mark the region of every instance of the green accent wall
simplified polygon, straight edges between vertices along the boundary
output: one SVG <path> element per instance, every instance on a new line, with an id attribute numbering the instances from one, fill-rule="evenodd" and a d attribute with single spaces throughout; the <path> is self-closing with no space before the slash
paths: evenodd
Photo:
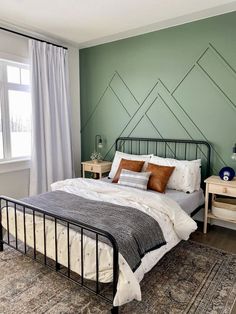
<path id="1" fill-rule="evenodd" d="M 209 141 L 213 147 L 212 162 L 214 174 L 224 165 L 232 166 L 236 171 L 236 164 L 230 158 L 233 146 L 236 140 L 236 12 L 223 15 L 110 43 L 80 50 L 81 113 L 82 160 L 87 160 L 94 149 L 94 136 L 99 133 L 105 140 L 105 144 L 102 150 L 102 154 L 107 160 L 111 159 L 114 153 L 114 140 L 120 136 L 129 136 L 163 138 L 196 139 Z"/>

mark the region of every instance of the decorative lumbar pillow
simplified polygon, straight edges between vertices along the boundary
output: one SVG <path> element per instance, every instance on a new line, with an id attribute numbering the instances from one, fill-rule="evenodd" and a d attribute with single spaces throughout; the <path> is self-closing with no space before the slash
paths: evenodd
<path id="1" fill-rule="evenodd" d="M 118 183 L 119 184 L 123 185 L 140 189 L 145 190 L 147 190 L 147 186 L 151 172 L 136 172 L 124 169 L 122 169 L 120 175 L 120 177 Z"/>
<path id="2" fill-rule="evenodd" d="M 116 173 L 112 181 L 112 183 L 117 183 L 119 179 L 122 169 L 130 170 L 131 171 L 140 172 L 142 170 L 144 163 L 144 161 L 121 159 L 120 164 Z"/>
<path id="3" fill-rule="evenodd" d="M 148 185 L 148 189 L 154 190 L 158 192 L 163 193 L 165 192 L 168 181 L 173 172 L 175 168 L 176 167 L 164 166 L 159 165 L 155 164 L 149 163 L 148 164 L 146 171 L 149 172 L 151 172 L 151 175 L 149 179 Z"/>
<path id="4" fill-rule="evenodd" d="M 137 155 L 129 154 L 117 151 L 116 151 L 112 164 L 111 170 L 109 174 L 109 178 L 113 179 L 119 167 L 121 159 L 134 160 L 138 160 L 143 161 L 145 162 L 144 169 L 146 164 L 147 166 L 147 162 L 149 162 L 151 157 L 154 155 L 153 154 L 145 155 Z"/>
<path id="5" fill-rule="evenodd" d="M 170 158 L 164 158 L 156 156 L 152 156 L 150 162 L 152 163 L 165 166 L 169 166 L 176 167 L 172 174 L 167 184 L 167 188 L 186 192 L 191 193 L 195 191 L 200 189 L 201 177 L 201 159 L 191 161 L 183 160 L 178 160 Z"/>

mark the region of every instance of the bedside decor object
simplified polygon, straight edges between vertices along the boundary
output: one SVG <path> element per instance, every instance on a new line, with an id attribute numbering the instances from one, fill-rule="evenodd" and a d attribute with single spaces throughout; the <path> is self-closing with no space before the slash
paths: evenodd
<path id="1" fill-rule="evenodd" d="M 101 153 L 100 153 L 96 151 L 94 151 L 91 155 L 90 157 L 93 162 L 96 163 L 100 163 L 98 162 L 102 161 L 102 157 Z"/>
<path id="2" fill-rule="evenodd" d="M 231 160 L 232 158 L 235 162 L 236 160 L 236 142 L 233 148 L 233 154 L 231 156 Z"/>
<path id="3" fill-rule="evenodd" d="M 99 147 L 99 149 L 103 148 L 103 143 L 101 135 L 97 134 L 95 137 L 95 150 L 97 153 Z"/>
<path id="4" fill-rule="evenodd" d="M 235 172 L 233 168 L 229 167 L 224 167 L 220 170 L 219 174 L 220 178 L 225 181 L 230 181 L 234 178 L 235 174 Z"/>
<path id="5" fill-rule="evenodd" d="M 97 134 L 95 137 L 95 142 L 94 151 L 91 155 L 90 157 L 93 162 L 95 163 L 99 163 L 102 159 L 103 158 L 100 152 L 97 151 L 103 147 L 103 144 L 101 135 Z"/>

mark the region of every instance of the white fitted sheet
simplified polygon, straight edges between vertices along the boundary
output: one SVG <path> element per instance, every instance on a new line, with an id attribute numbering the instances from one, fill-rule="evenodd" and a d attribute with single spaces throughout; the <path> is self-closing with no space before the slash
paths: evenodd
<path id="1" fill-rule="evenodd" d="M 202 188 L 198 191 L 194 191 L 193 193 L 186 193 L 182 191 L 173 190 L 171 189 L 167 189 L 165 193 L 165 195 L 169 197 L 178 203 L 183 210 L 189 215 L 191 215 L 191 214 L 195 209 L 204 204 L 204 194 Z M 100 179 L 105 182 L 112 183 L 112 180 L 107 177 Z M 160 193 L 154 191 L 148 190 L 147 193 L 154 194 Z"/>
<path id="2" fill-rule="evenodd" d="M 195 192 L 189 194 L 187 193 L 175 190 L 171 190 L 169 188 L 166 192 L 166 195 L 177 202 L 186 213 L 190 215 L 192 212 L 200 206 L 204 204 L 204 194 L 202 189 L 201 189 L 198 191 L 193 191 Z"/>

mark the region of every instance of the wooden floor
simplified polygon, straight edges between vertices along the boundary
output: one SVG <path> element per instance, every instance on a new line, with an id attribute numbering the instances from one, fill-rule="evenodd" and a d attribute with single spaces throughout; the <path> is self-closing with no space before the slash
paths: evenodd
<path id="1" fill-rule="evenodd" d="M 191 239 L 198 242 L 207 244 L 208 245 L 221 249 L 228 252 L 235 253 L 236 255 L 236 230 L 233 230 L 217 226 L 209 226 L 208 228 L 208 232 L 207 234 L 203 234 L 202 229 L 203 231 L 203 225 L 199 223 L 199 225 L 198 230 L 194 232 L 191 236 Z M 231 314 L 236 314 L 236 303 L 235 303 L 232 311 Z"/>

